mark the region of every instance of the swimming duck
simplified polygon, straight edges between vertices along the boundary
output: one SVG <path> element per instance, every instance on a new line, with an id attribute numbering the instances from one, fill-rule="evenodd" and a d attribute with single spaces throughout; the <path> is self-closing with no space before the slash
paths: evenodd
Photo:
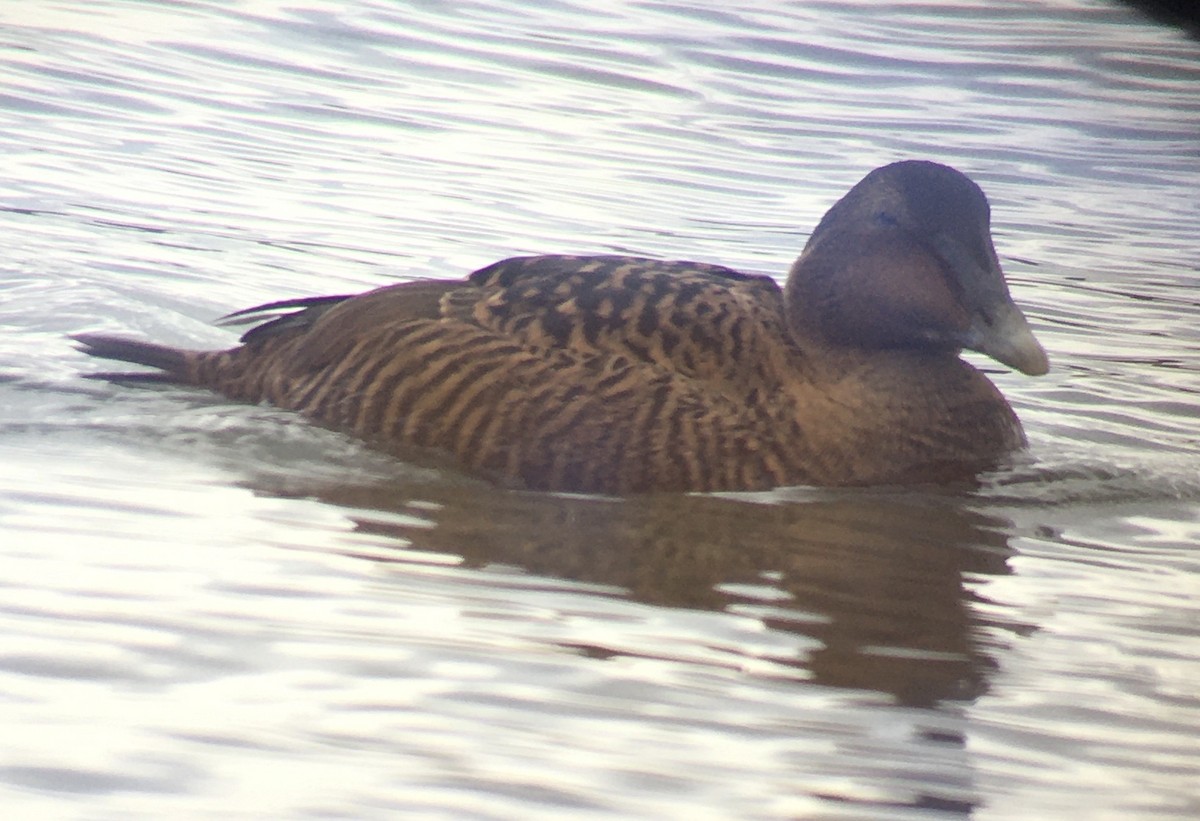
<path id="1" fill-rule="evenodd" d="M 990 235 L 988 201 L 979 187 L 960 172 L 934 162 L 905 160 L 871 171 L 824 214 L 781 289 L 773 279 L 710 264 L 619 256 L 530 256 L 502 260 L 459 280 L 415 280 L 355 295 L 285 300 L 230 314 L 227 321 L 259 322 L 230 351 L 191 351 L 99 334 L 76 336 L 88 354 L 159 368 L 139 378 L 203 386 L 238 400 L 273 403 L 402 455 L 424 447 L 448 453 L 470 471 L 532 489 L 622 494 L 650 491 L 748 490 L 800 484 L 830 486 L 957 481 L 993 467 L 1026 442 L 1019 420 L 996 386 L 958 354 L 970 348 L 1031 376 L 1046 373 L 1049 361 L 1009 293 Z"/>

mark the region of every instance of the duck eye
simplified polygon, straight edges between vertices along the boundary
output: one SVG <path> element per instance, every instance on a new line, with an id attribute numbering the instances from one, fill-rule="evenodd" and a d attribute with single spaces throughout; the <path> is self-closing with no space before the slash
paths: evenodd
<path id="1" fill-rule="evenodd" d="M 897 219 L 888 211 L 880 211 L 875 214 L 875 221 L 881 225 L 892 226 L 896 226 L 898 223 Z"/>

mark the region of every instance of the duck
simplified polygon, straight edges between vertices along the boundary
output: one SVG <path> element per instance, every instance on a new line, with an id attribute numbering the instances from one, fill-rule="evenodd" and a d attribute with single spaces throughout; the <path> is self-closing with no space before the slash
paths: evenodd
<path id="1" fill-rule="evenodd" d="M 523 489 L 611 495 L 764 490 L 781 486 L 850 486 L 940 484 L 974 480 L 1028 445 L 1020 421 L 995 384 L 960 355 L 970 349 L 1029 376 L 1048 372 L 1048 357 L 1010 294 L 991 236 L 989 202 L 978 184 L 949 165 L 908 159 L 874 169 L 827 210 L 780 287 L 774 278 L 707 263 L 612 255 L 542 255 L 505 258 L 459 279 L 412 279 L 359 294 L 281 300 L 230 314 L 222 322 L 252 324 L 234 348 L 199 352 L 97 332 L 74 336 L 85 353 L 155 370 L 95 376 L 200 386 L 235 400 L 286 408 L 401 457 L 429 451 L 448 457 L 465 472 Z"/>

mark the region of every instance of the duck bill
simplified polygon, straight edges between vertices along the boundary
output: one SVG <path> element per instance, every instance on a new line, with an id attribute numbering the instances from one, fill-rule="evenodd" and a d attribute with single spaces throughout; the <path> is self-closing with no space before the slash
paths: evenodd
<path id="1" fill-rule="evenodd" d="M 1005 300 L 997 308 L 990 318 L 978 313 L 967 334 L 966 347 L 989 356 L 999 362 L 1030 376 L 1044 375 L 1049 369 L 1049 361 L 1044 349 L 1035 337 L 1024 315 L 1011 300 Z"/>
<path id="2" fill-rule="evenodd" d="M 933 246 L 950 268 L 958 273 L 958 279 L 965 289 L 964 300 L 968 306 L 973 306 L 971 323 L 962 338 L 962 346 L 984 354 L 1027 375 L 1038 376 L 1049 372 L 1049 363 L 1046 353 L 1033 334 L 1024 315 L 1012 300 L 1007 288 L 999 261 L 989 239 L 983 257 L 965 247 L 957 239 L 939 234 L 933 241 Z"/>

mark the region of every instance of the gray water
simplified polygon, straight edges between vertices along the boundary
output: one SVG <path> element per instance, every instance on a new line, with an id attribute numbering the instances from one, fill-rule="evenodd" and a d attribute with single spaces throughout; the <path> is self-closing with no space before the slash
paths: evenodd
<path id="1" fill-rule="evenodd" d="M 254 817 L 1191 819 L 1200 815 L 1200 299 L 1200 44 L 1113 3 L 1095 1 L 960 3 L 499 2 L 35 0 L 0 4 L 0 805 L 8 818 Z M 271 299 L 361 290 L 408 277 L 454 277 L 513 253 L 616 251 L 704 260 L 782 277 L 823 211 L 871 167 L 912 156 L 949 162 L 977 179 L 992 199 L 995 240 L 1016 295 L 1054 361 L 1051 374 L 1032 380 L 985 364 L 1027 424 L 1030 453 L 975 492 L 788 489 L 762 494 L 601 499 L 503 491 L 445 469 L 400 463 L 271 408 L 238 406 L 195 390 L 130 388 L 80 379 L 94 364 L 73 350 L 65 334 L 104 329 L 200 348 L 232 344 L 214 317 Z"/>

